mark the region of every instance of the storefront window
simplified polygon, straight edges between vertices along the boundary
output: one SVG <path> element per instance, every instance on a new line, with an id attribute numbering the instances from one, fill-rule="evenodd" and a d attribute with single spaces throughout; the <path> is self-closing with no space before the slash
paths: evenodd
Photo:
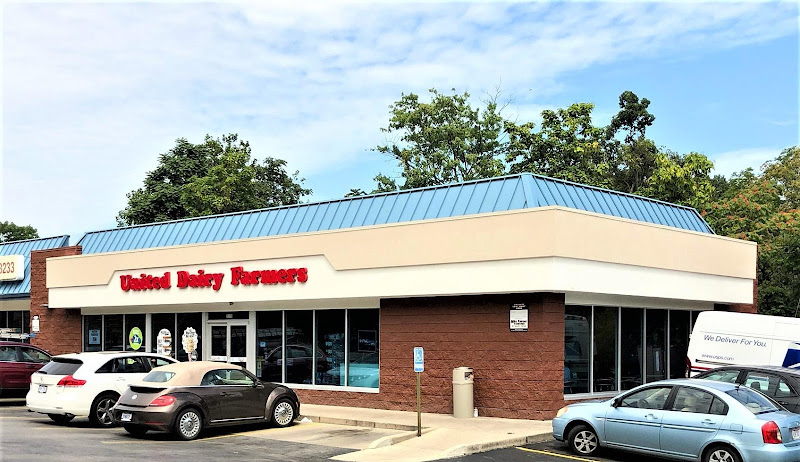
<path id="1" fill-rule="evenodd" d="M 345 354 L 345 310 L 317 310 L 316 315 L 317 356 L 316 385 L 345 385 L 345 366 L 344 362 Z"/>
<path id="2" fill-rule="evenodd" d="M 134 315 L 125 315 L 125 321 L 124 344 L 126 351 L 133 351 L 130 341 L 130 336 L 131 332 L 134 328 L 138 328 L 142 336 L 141 341 L 141 345 L 136 351 L 144 352 L 146 347 L 145 335 L 146 329 L 146 314 L 136 314 Z"/>
<path id="3" fill-rule="evenodd" d="M 670 335 L 669 339 L 670 343 L 669 349 L 670 361 L 670 378 L 681 378 L 685 377 L 686 369 L 686 365 L 685 361 L 687 354 L 690 330 L 689 326 L 690 312 L 685 311 L 671 310 L 669 314 Z"/>
<path id="4" fill-rule="evenodd" d="M 313 354 L 312 348 L 313 342 L 313 311 L 307 310 L 285 311 L 286 325 L 285 339 L 286 362 L 284 360 L 286 383 L 311 384 L 313 376 L 312 370 Z"/>
<path id="5" fill-rule="evenodd" d="M 594 346 L 593 369 L 593 392 L 617 391 L 617 349 L 618 327 L 618 307 L 594 307 Z"/>
<path id="6" fill-rule="evenodd" d="M 379 309 L 364 309 L 362 310 L 348 310 L 349 345 L 348 350 L 349 361 L 347 386 L 356 387 L 379 388 Z"/>
<path id="7" fill-rule="evenodd" d="M 591 349 L 591 307 L 581 306 L 566 306 L 565 311 L 565 335 L 564 346 L 565 350 L 564 369 L 564 394 L 589 393 L 589 361 Z"/>
<path id="8" fill-rule="evenodd" d="M 104 351 L 123 351 L 125 342 L 127 342 L 127 336 L 123 332 L 123 315 L 105 315 L 103 317 Z"/>
<path id="9" fill-rule="evenodd" d="M 22 313 L 23 317 L 22 332 L 25 333 L 30 333 L 30 311 L 23 311 Z"/>
<path id="10" fill-rule="evenodd" d="M 261 380 L 273 382 L 282 382 L 282 349 L 283 311 L 268 311 L 266 312 L 257 312 L 256 315 L 257 326 L 256 337 L 257 346 L 256 351 L 256 374 Z"/>
<path id="11" fill-rule="evenodd" d="M 633 308 L 622 308 L 621 331 L 621 390 L 628 390 L 642 384 L 642 368 L 643 360 L 642 356 L 643 334 L 643 316 L 644 310 Z"/>
<path id="12" fill-rule="evenodd" d="M 651 382 L 665 379 L 667 375 L 666 335 L 667 323 L 667 310 L 648 309 L 646 312 L 646 344 L 647 348 L 646 353 L 646 382 Z"/>
<path id="13" fill-rule="evenodd" d="M 174 346 L 172 350 L 176 351 L 176 358 L 180 361 L 188 361 L 189 358 L 183 347 L 182 341 L 182 337 L 187 328 L 192 328 L 196 331 L 197 339 L 195 356 L 194 354 L 191 360 L 200 360 L 202 357 L 202 344 L 203 322 L 201 313 L 179 313 L 176 315 L 177 327 L 177 331 L 175 334 L 173 342 Z"/>
<path id="14" fill-rule="evenodd" d="M 22 328 L 23 324 L 23 311 L 9 311 L 8 314 L 9 319 L 8 320 L 8 327 L 13 329 L 13 333 L 19 333 L 23 332 Z"/>
<path id="15" fill-rule="evenodd" d="M 168 355 L 174 358 L 176 355 L 176 351 L 180 346 L 180 339 L 176 337 L 175 320 L 175 314 L 156 313 L 151 315 L 150 345 L 152 345 L 152 352 L 159 353 L 158 348 L 158 336 L 161 331 L 164 330 L 168 331 L 170 345 L 166 346 L 162 345 L 162 348 L 166 348 L 170 351 Z"/>
<path id="16" fill-rule="evenodd" d="M 83 316 L 84 337 L 83 339 L 84 351 L 88 352 L 101 351 L 102 349 L 101 339 L 102 327 L 102 315 L 90 315 L 88 316 Z"/>

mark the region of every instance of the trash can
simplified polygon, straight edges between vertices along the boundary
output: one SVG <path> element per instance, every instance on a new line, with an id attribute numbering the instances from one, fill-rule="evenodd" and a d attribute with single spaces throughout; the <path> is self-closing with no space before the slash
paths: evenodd
<path id="1" fill-rule="evenodd" d="M 473 417 L 473 390 L 474 378 L 473 369 L 469 367 L 458 367 L 453 370 L 453 415 L 457 418 L 469 418 Z"/>

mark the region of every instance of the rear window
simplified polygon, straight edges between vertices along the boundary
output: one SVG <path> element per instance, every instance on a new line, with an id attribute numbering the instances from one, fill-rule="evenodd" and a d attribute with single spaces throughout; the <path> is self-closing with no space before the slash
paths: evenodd
<path id="1" fill-rule="evenodd" d="M 774 402 L 765 396 L 746 387 L 737 387 L 736 389 L 725 392 L 734 398 L 738 401 L 754 414 L 761 414 L 763 413 L 779 411 L 781 409 Z"/>
<path id="2" fill-rule="evenodd" d="M 72 375 L 83 365 L 82 361 L 75 359 L 59 358 L 55 357 L 36 372 L 38 373 L 52 375 Z"/>
<path id="3" fill-rule="evenodd" d="M 145 382 L 150 382 L 161 383 L 169 381 L 175 374 L 174 372 L 162 371 L 152 371 L 142 379 Z"/>

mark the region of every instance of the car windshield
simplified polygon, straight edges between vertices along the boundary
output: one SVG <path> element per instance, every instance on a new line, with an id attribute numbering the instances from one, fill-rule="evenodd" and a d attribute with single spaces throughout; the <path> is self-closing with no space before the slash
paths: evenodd
<path id="1" fill-rule="evenodd" d="M 761 414 L 763 413 L 779 411 L 780 409 L 774 402 L 765 396 L 746 387 L 737 387 L 736 389 L 725 392 L 738 401 L 754 414 Z"/>
<path id="2" fill-rule="evenodd" d="M 177 374 L 173 372 L 163 371 L 152 371 L 142 379 L 144 382 L 148 382 L 163 383 L 168 381 Z"/>

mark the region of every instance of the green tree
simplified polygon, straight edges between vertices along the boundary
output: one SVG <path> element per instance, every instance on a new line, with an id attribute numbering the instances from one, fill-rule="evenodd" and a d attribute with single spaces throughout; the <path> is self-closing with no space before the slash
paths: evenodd
<path id="1" fill-rule="evenodd" d="M 457 94 L 453 88 L 450 95 L 430 89 L 431 102 L 422 102 L 417 94 L 402 94 L 400 99 L 390 106 L 391 117 L 388 126 L 380 130 L 389 135 L 399 135 L 397 142 L 377 146 L 374 150 L 393 157 L 402 169 L 401 176 L 403 180 L 401 184 L 383 174 L 376 176 L 377 185 L 376 192 L 444 184 L 502 175 L 505 171 L 502 159 L 502 137 L 503 121 L 495 101 L 489 101 L 484 108 L 473 108 L 469 101 L 469 93 Z"/>
<path id="2" fill-rule="evenodd" d="M 184 139 L 177 139 L 175 147 L 168 152 L 159 156 L 159 165 L 146 176 L 143 187 L 128 194 L 128 205 L 118 216 L 117 220 L 120 226 L 163 221 L 212 214 L 233 212 L 274 206 L 294 204 L 311 191 L 302 187 L 303 180 L 298 177 L 298 172 L 287 174 L 285 170 L 285 161 L 268 157 L 262 163 L 252 159 L 250 145 L 235 134 L 229 134 L 217 139 L 207 136 L 202 144 L 193 144 Z"/>
<path id="3" fill-rule="evenodd" d="M 510 165 L 510 173 L 530 172 L 575 182 L 602 187 L 611 187 L 613 182 L 611 175 L 611 157 L 607 148 L 606 130 L 593 126 L 591 116 L 594 105 L 589 103 L 575 103 L 564 109 L 542 111 L 541 129 L 535 132 L 535 125 L 530 122 L 519 125 L 509 122 L 504 126 L 509 137 L 506 160 Z"/>
<path id="4" fill-rule="evenodd" d="M 711 202 L 714 192 L 709 173 L 714 165 L 705 155 L 693 152 L 685 155 L 681 155 L 673 152 L 661 152 L 656 157 L 656 167 L 647 181 L 644 187 L 640 188 L 636 193 L 649 197 L 668 202 L 690 206 L 700 210 L 706 209 Z"/>
<path id="5" fill-rule="evenodd" d="M 22 226 L 17 225 L 9 221 L 0 222 L 0 243 L 38 238 L 39 236 L 37 230 L 30 225 Z"/>
<path id="6" fill-rule="evenodd" d="M 764 314 L 788 316 L 795 317 L 798 313 L 798 304 L 800 304 L 800 260 L 800 232 L 784 232 L 769 246 L 760 250 L 758 262 L 759 285 L 758 290 L 758 301 L 759 311 Z"/>
<path id="7" fill-rule="evenodd" d="M 625 132 L 625 143 L 631 145 L 637 140 L 644 139 L 647 127 L 651 126 L 655 120 L 655 116 L 648 112 L 650 101 L 646 98 L 639 99 L 637 95 L 630 91 L 624 91 L 619 98 L 620 111 L 613 117 L 607 129 L 607 136 L 610 138 L 616 135 L 617 132 L 621 130 Z"/>
<path id="8" fill-rule="evenodd" d="M 778 214 L 781 203 L 780 195 L 774 181 L 762 180 L 745 188 L 741 189 L 734 195 L 713 203 L 707 208 L 702 213 L 717 234 L 735 238 L 753 241 L 763 245 L 772 241 L 780 228 Z"/>
<path id="9" fill-rule="evenodd" d="M 765 164 L 763 168 L 763 174 L 764 178 L 775 181 L 784 199 L 783 208 L 787 210 L 800 208 L 800 146 L 795 146 L 783 150 L 777 158 Z"/>

